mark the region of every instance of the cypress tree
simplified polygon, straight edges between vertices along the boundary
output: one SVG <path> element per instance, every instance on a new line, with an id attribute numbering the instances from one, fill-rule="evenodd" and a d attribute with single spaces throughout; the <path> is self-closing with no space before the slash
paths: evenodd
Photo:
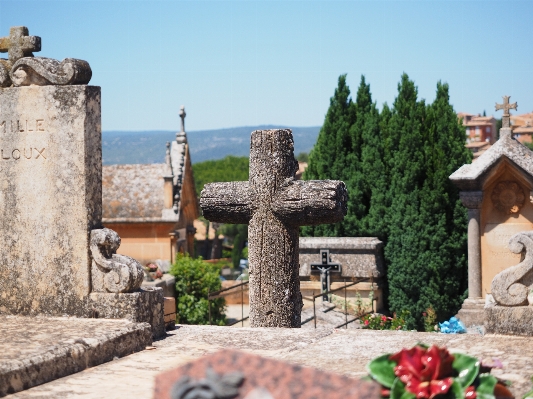
<path id="1" fill-rule="evenodd" d="M 461 203 L 458 190 L 447 177 L 464 164 L 471 162 L 471 153 L 464 146 L 465 129 L 458 120 L 455 112 L 449 102 L 449 85 L 438 82 L 436 100 L 427 109 L 427 121 L 428 137 L 425 151 L 427 176 L 423 190 L 423 201 L 421 205 L 421 217 L 426 221 L 424 235 L 428 240 L 428 248 L 425 258 L 424 265 L 430 270 L 430 278 L 421 291 L 421 305 L 425 308 L 432 305 L 441 321 L 448 318 L 457 312 L 464 298 L 467 282 L 467 219 L 466 210 Z"/>
<path id="2" fill-rule="evenodd" d="M 346 75 L 341 75 L 338 80 L 338 86 L 330 100 L 330 105 L 315 145 L 309 155 L 309 160 L 307 169 L 304 174 L 304 180 L 340 179 L 348 162 L 347 161 L 352 145 L 350 135 L 350 127 L 352 126 L 355 116 L 354 108 L 350 95 L 350 91 L 346 83 Z M 338 236 L 343 234 L 338 223 L 329 225 L 307 226 L 302 228 L 302 235 L 313 236 Z"/>
<path id="3" fill-rule="evenodd" d="M 389 306 L 392 311 L 398 313 L 407 309 L 411 314 L 407 321 L 409 328 L 416 328 L 421 315 L 420 290 L 429 279 L 429 271 L 422 262 L 427 249 L 427 238 L 418 234 L 424 230 L 425 221 L 420 214 L 420 206 L 425 175 L 424 155 L 425 111 L 425 102 L 417 100 L 417 89 L 407 75 L 403 74 L 398 89 L 398 96 L 395 100 L 388 126 L 389 133 L 388 142 L 391 158 L 387 160 L 390 177 L 390 187 L 387 200 L 390 204 L 387 220 L 389 227 L 388 239 L 384 251 L 385 259 L 388 266 L 387 274 L 389 294 Z"/>

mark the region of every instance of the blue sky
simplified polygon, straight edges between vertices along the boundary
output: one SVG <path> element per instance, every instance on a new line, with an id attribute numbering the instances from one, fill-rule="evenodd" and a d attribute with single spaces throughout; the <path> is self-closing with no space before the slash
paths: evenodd
<path id="1" fill-rule="evenodd" d="M 518 105 L 518 113 L 533 112 L 533 1 L 154 1 L 48 1 L 0 0 L 0 36 L 7 36 L 10 26 L 26 25 L 32 34 L 42 37 L 42 51 L 36 55 L 61 59 L 70 57 L 88 60 L 93 70 L 92 84 L 102 87 L 102 130 L 177 130 L 179 126 L 178 107 L 184 103 L 187 113 L 187 131 L 265 124 L 291 126 L 321 126 L 340 74 L 348 73 L 348 83 L 354 96 L 363 73 L 370 84 L 373 100 L 380 105 L 394 102 L 401 73 L 406 72 L 419 88 L 419 97 L 433 101 L 437 81 L 449 82 L 451 101 L 456 111 L 494 113 L 494 103 L 507 93 Z"/>

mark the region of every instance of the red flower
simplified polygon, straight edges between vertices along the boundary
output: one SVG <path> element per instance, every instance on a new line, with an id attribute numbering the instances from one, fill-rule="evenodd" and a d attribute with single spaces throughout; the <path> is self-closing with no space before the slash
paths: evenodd
<path id="1" fill-rule="evenodd" d="M 389 357 L 398 364 L 394 369 L 395 374 L 405 385 L 407 391 L 415 394 L 418 399 L 424 398 L 428 399 L 432 399 L 437 395 L 447 393 L 453 381 L 452 377 L 452 365 L 454 358 L 445 348 L 439 348 L 433 345 L 431 348 L 427 349 L 420 346 L 416 346 L 409 350 L 405 349 Z"/>
<path id="2" fill-rule="evenodd" d="M 366 326 L 369 325 L 369 320 L 368 319 L 364 321 L 364 325 Z"/>
<path id="3" fill-rule="evenodd" d="M 475 387 L 471 385 L 465 391 L 465 398 L 468 399 L 476 399 L 477 395 L 475 389 Z"/>
<path id="4" fill-rule="evenodd" d="M 382 321 L 386 321 L 387 319 L 387 317 L 386 316 L 382 316 L 381 319 Z"/>

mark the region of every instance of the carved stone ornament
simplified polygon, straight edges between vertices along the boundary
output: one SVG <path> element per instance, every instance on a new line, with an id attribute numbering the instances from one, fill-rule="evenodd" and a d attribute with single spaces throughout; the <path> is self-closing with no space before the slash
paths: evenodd
<path id="1" fill-rule="evenodd" d="M 120 293 L 131 292 L 138 289 L 142 283 L 144 276 L 144 271 L 142 265 L 134 259 L 127 256 L 116 254 L 116 250 L 120 247 L 121 240 L 117 233 L 110 229 L 105 228 L 92 230 L 90 236 L 90 249 L 92 257 L 92 265 L 91 269 L 92 279 L 92 292 L 99 292 Z"/>
<path id="2" fill-rule="evenodd" d="M 41 51 L 41 38 L 37 36 L 29 36 L 28 28 L 23 26 L 11 27 L 9 36 L 0 38 L 0 52 L 8 52 L 8 59 L 0 59 L 0 87 L 37 85 L 41 86 L 48 85 L 75 85 L 88 84 L 92 76 L 91 68 L 87 62 L 79 59 L 67 58 L 62 61 L 43 57 L 34 57 L 33 52 Z"/>
<path id="3" fill-rule="evenodd" d="M 527 231 L 515 234 L 510 238 L 509 245 L 509 249 L 514 253 L 519 254 L 525 252 L 523 259 L 519 264 L 508 268 L 502 271 L 495 276 L 491 284 L 491 293 L 496 303 L 502 306 L 519 306 L 528 305 L 528 295 L 533 283 L 533 231 Z"/>
<path id="4" fill-rule="evenodd" d="M 244 380 L 244 375 L 240 372 L 235 372 L 219 375 L 210 368 L 206 368 L 206 376 L 204 379 L 194 380 L 186 376 L 177 381 L 173 386 L 170 393 L 170 399 L 231 399 L 238 396 L 240 387 Z"/>
<path id="5" fill-rule="evenodd" d="M 28 57 L 19 59 L 13 66 L 10 73 L 11 80 L 14 86 L 20 86 L 37 85 L 41 86 L 48 85 L 65 85 L 88 84 L 92 76 L 92 72 L 88 62 L 79 59 L 67 58 L 60 62 L 54 59 L 42 57 Z"/>
<path id="6" fill-rule="evenodd" d="M 525 198 L 524 192 L 518 183 L 513 181 L 502 181 L 496 185 L 492 192 L 491 199 L 494 207 L 499 210 L 508 214 L 518 213 L 524 204 Z"/>

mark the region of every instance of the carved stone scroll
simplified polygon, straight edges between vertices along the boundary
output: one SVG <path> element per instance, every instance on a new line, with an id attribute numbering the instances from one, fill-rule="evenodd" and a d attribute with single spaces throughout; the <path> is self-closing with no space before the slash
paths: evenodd
<path id="1" fill-rule="evenodd" d="M 134 259 L 127 256 L 116 254 L 116 250 L 120 247 L 121 240 L 117 233 L 110 229 L 104 228 L 91 231 L 90 242 L 90 249 L 93 260 L 91 269 L 92 279 L 92 292 L 101 292 L 120 293 L 131 292 L 139 288 L 143 280 L 144 272 L 141 264 Z"/>
<path id="2" fill-rule="evenodd" d="M 529 291 L 533 282 L 533 231 L 527 231 L 518 233 L 512 236 L 509 242 L 509 249 L 515 253 L 526 253 L 522 260 L 519 264 L 506 269 L 497 274 L 492 281 L 491 288 L 492 294 L 496 303 L 503 306 L 522 306 L 528 304 L 528 297 Z"/>
<path id="3" fill-rule="evenodd" d="M 13 66 L 10 73 L 10 78 L 15 86 L 27 86 L 32 84 L 41 86 L 48 85 L 65 85 L 88 84 L 92 76 L 92 71 L 88 62 L 79 59 L 67 58 L 60 62 L 54 59 L 42 57 L 26 57 L 18 60 Z"/>

